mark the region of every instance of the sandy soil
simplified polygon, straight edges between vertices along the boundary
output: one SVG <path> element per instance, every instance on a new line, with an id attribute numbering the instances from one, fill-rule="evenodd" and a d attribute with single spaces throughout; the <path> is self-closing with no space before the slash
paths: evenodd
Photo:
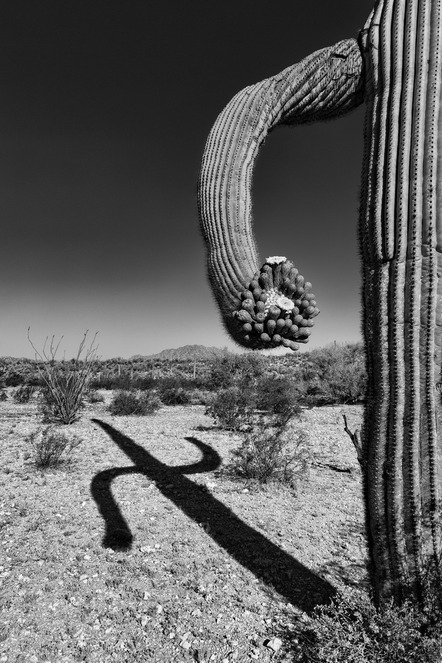
<path id="1" fill-rule="evenodd" d="M 307 431 L 311 456 L 308 473 L 295 491 L 271 486 L 261 490 L 230 479 L 222 471 L 241 439 L 216 428 L 201 406 L 164 407 L 151 417 L 112 417 L 104 404 L 88 405 L 80 421 L 63 431 L 83 438 L 70 465 L 42 472 L 35 469 L 28 435 L 40 427 L 36 403 L 17 405 L 9 400 L 0 404 L 0 528 L 3 544 L 0 553 L 0 662 L 56 663 L 126 661 L 290 661 L 290 638 L 303 615 L 344 585 L 366 586 L 366 557 L 360 472 L 354 448 L 343 429 L 342 413 L 346 413 L 351 430 L 360 426 L 362 411 L 360 406 L 323 407 L 304 411 L 299 425 Z M 107 403 L 112 394 L 104 391 Z"/>

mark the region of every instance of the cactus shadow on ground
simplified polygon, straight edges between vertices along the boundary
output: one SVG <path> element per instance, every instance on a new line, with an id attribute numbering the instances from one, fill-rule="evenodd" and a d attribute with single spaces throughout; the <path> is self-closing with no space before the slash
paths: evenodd
<path id="1" fill-rule="evenodd" d="M 139 473 L 154 481 L 161 493 L 193 520 L 198 523 L 205 522 L 207 534 L 235 560 L 250 571 L 261 581 L 299 609 L 310 613 L 316 605 L 327 603 L 336 592 L 332 585 L 317 575 L 235 515 L 233 511 L 184 475 L 213 471 L 220 465 L 221 459 L 212 448 L 194 437 L 184 438 L 201 450 L 202 458 L 199 462 L 189 465 L 170 467 L 159 461 L 142 447 L 110 425 L 98 419 L 91 419 L 104 430 L 133 463 L 130 467 L 113 468 L 101 472 L 94 476 L 91 483 L 91 493 L 105 522 L 104 546 L 121 551 L 130 550 L 133 539 L 133 535 L 112 493 L 111 487 L 113 479 L 126 474 Z"/>

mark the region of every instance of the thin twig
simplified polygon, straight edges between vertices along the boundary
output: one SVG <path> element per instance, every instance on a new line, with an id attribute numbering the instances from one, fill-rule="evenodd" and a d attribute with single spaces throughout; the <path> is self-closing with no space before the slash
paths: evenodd
<path id="1" fill-rule="evenodd" d="M 349 436 L 356 450 L 357 456 L 358 461 L 363 469 L 365 468 L 365 458 L 362 443 L 359 434 L 358 429 L 353 432 L 348 428 L 347 419 L 345 414 L 343 414 L 344 424 L 344 430 Z"/>

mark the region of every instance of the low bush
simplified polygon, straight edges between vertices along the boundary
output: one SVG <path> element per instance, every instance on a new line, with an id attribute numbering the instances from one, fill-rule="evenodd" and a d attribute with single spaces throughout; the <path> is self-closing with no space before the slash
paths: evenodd
<path id="1" fill-rule="evenodd" d="M 238 431 L 246 429 L 250 426 L 256 406 L 255 393 L 235 386 L 227 389 L 220 390 L 210 401 L 206 409 L 206 414 L 214 418 L 216 424 L 225 430 Z"/>
<path id="2" fill-rule="evenodd" d="M 0 402 L 2 401 L 6 401 L 8 398 L 7 393 L 5 389 L 0 389 Z"/>
<path id="3" fill-rule="evenodd" d="M 34 450 L 36 467 L 40 469 L 45 469 L 57 467 L 70 462 L 72 453 L 79 445 L 82 441 L 79 437 L 75 436 L 68 437 L 53 426 L 48 426 L 40 430 L 32 433 L 25 439 L 32 445 Z"/>
<path id="4" fill-rule="evenodd" d="M 189 394 L 190 398 L 190 404 L 195 405 L 203 405 L 207 407 L 211 402 L 213 397 L 213 392 L 209 390 L 205 390 L 200 388 L 197 388 L 190 390 Z"/>
<path id="5" fill-rule="evenodd" d="M 155 379 L 151 376 L 147 375 L 148 376 L 137 376 L 133 382 L 133 386 L 138 390 L 150 390 L 154 388 L 156 383 Z"/>
<path id="6" fill-rule="evenodd" d="M 4 386 L 9 387 L 16 387 L 24 384 L 26 380 L 25 377 L 21 374 L 16 372 L 12 372 L 7 375 L 4 378 L 3 383 L 4 381 Z"/>
<path id="7" fill-rule="evenodd" d="M 36 388 L 44 387 L 45 386 L 45 382 L 38 373 L 36 373 L 27 375 L 26 380 L 26 384 L 30 386 L 32 386 Z"/>
<path id="8" fill-rule="evenodd" d="M 17 387 L 13 393 L 13 399 L 15 403 L 24 404 L 28 403 L 33 395 L 35 391 L 35 387 L 30 385 L 23 385 L 18 387 Z"/>
<path id="9" fill-rule="evenodd" d="M 275 414 L 292 413 L 293 416 L 298 416 L 301 412 L 301 407 L 299 401 L 299 395 L 297 391 L 293 380 L 285 377 L 270 377 L 266 376 L 259 380 L 256 388 L 257 394 L 257 407 L 262 410 Z"/>
<path id="10" fill-rule="evenodd" d="M 134 388 L 134 382 L 129 372 L 124 372 L 120 374 L 114 373 L 107 373 L 98 377 L 91 378 L 89 382 L 89 387 L 93 389 L 115 390 L 128 391 Z"/>
<path id="11" fill-rule="evenodd" d="M 270 417 L 261 414 L 251 426 L 249 431 L 245 433 L 243 441 L 240 447 L 232 452 L 233 459 L 228 471 L 241 479 L 252 480 L 262 483 L 276 482 L 286 484 L 296 488 L 300 480 L 306 477 L 308 470 L 308 462 L 310 458 L 306 432 L 293 425 L 293 416 L 287 413 L 282 415 L 274 415 Z"/>
<path id="12" fill-rule="evenodd" d="M 119 391 L 113 398 L 108 408 L 111 414 L 116 416 L 131 415 L 137 415 L 139 416 L 152 414 L 159 410 L 162 404 L 158 395 L 154 392 L 145 392 Z"/>
<path id="13" fill-rule="evenodd" d="M 193 380 L 190 380 L 180 375 L 170 376 L 160 377 L 154 380 L 154 387 L 158 389 L 159 393 L 163 392 L 169 389 L 176 389 L 180 388 L 186 390 L 193 388 L 195 387 Z"/>
<path id="14" fill-rule="evenodd" d="M 399 607 L 388 604 L 378 610 L 366 594 L 354 589 L 347 589 L 336 596 L 330 605 L 316 608 L 311 619 L 298 640 L 298 645 L 294 648 L 297 652 L 293 660 L 305 663 L 315 662 L 324 663 L 439 663 L 442 655 L 442 630 L 435 628 L 428 630 L 428 619 L 426 614 L 408 602 Z"/>
<path id="15" fill-rule="evenodd" d="M 215 391 L 222 389 L 227 389 L 235 385 L 242 384 L 251 386 L 258 378 L 262 376 L 265 370 L 266 362 L 265 358 L 259 354 L 249 353 L 241 355 L 230 354 L 211 360 L 209 377 L 207 381 L 207 387 Z"/>
<path id="16" fill-rule="evenodd" d="M 356 403 L 364 401 L 366 389 L 366 380 L 365 361 L 361 343 L 341 345 L 336 344 L 312 350 L 303 364 L 301 376 L 306 386 L 306 400 L 308 404 L 316 406 L 334 404 Z"/>
<path id="17" fill-rule="evenodd" d="M 103 403 L 105 399 L 103 395 L 96 390 L 94 389 L 89 389 L 85 394 L 85 400 L 92 404 L 101 403 Z"/>
<path id="18" fill-rule="evenodd" d="M 163 404 L 168 405 L 185 405 L 191 403 L 191 397 L 189 393 L 182 387 L 171 387 L 159 391 L 159 396 Z"/>

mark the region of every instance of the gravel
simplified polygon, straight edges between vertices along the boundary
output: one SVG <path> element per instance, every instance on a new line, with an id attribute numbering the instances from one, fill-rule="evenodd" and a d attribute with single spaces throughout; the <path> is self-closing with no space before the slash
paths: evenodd
<path id="1" fill-rule="evenodd" d="M 106 402 L 87 406 L 79 422 L 61 429 L 68 435 L 77 435 L 83 440 L 70 463 L 44 472 L 36 470 L 27 436 L 40 427 L 36 402 L 19 406 L 10 400 L 0 403 L 0 529 L 3 543 L 0 555 L 0 662 L 56 663 L 125 661 L 276 661 L 291 660 L 289 644 L 300 620 L 318 603 L 325 601 L 335 590 L 350 585 L 367 588 L 366 556 L 360 471 L 354 447 L 343 429 L 343 412 L 352 430 L 361 426 L 362 406 L 335 406 L 305 410 L 298 425 L 307 431 L 311 455 L 309 469 L 295 490 L 271 485 L 260 488 L 229 478 L 223 470 L 241 438 L 216 428 L 201 406 L 165 407 L 150 417 L 111 416 L 106 408 L 112 394 L 103 392 Z"/>

